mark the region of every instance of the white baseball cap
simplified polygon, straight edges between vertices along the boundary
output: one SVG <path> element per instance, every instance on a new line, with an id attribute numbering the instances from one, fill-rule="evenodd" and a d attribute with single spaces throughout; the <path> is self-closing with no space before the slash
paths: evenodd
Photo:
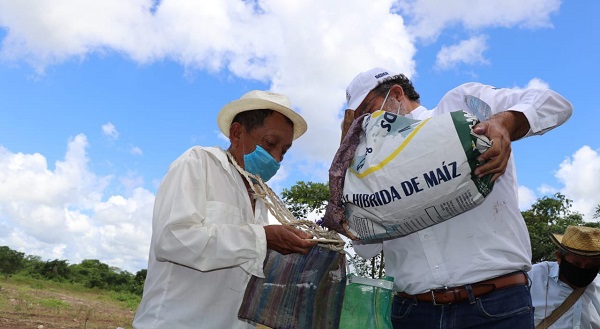
<path id="1" fill-rule="evenodd" d="M 373 69 L 360 73 L 351 81 L 346 90 L 347 108 L 353 110 L 355 110 L 362 102 L 370 91 L 371 91 L 387 78 L 396 75 L 396 73 L 392 73 L 388 70 L 383 68 L 373 68 Z"/>
<path id="2" fill-rule="evenodd" d="M 307 124 L 301 116 L 291 109 L 291 104 L 289 99 L 286 95 L 270 92 L 258 90 L 253 90 L 243 95 L 240 99 L 232 101 L 224 106 L 219 113 L 217 119 L 218 125 L 222 133 L 229 138 L 229 129 L 235 116 L 239 113 L 245 111 L 261 109 L 270 109 L 278 112 L 290 119 L 293 124 L 293 139 L 296 139 L 306 132 L 307 128 Z"/>

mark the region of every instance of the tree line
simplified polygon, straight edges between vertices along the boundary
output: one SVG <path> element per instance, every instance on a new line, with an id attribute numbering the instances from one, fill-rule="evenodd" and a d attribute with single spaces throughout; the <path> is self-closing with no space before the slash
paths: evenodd
<path id="1" fill-rule="evenodd" d="M 69 264 L 67 260 L 60 260 L 58 259 L 43 261 L 40 256 L 29 255 L 13 250 L 7 246 L 0 246 L 0 272 L 6 281 L 11 276 L 17 274 L 38 279 L 50 280 L 60 282 L 67 282 L 75 284 L 80 284 L 88 288 L 95 288 L 120 292 L 129 292 L 141 296 L 146 275 L 146 269 L 141 270 L 134 274 L 110 266 L 94 259 L 87 259 L 78 264 Z"/>
<path id="2" fill-rule="evenodd" d="M 61 260 L 57 259 L 44 261 L 38 256 L 26 255 L 7 246 L 0 246 L 0 272 L 6 280 L 11 276 L 17 274 L 41 279 L 80 284 L 86 287 L 133 293 L 141 297 L 147 270 L 143 269 L 133 274 L 108 265 L 94 259 L 87 259 L 78 264 L 69 264 L 67 260 Z M 545 196 L 539 199 L 527 210 L 521 212 L 528 228 L 531 241 L 533 263 L 544 261 L 555 260 L 555 247 L 548 236 L 552 233 L 563 233 L 568 225 L 582 225 L 600 228 L 600 223 L 584 222 L 582 214 L 572 211 L 572 201 L 564 195 L 557 193 L 552 196 Z M 327 183 L 320 183 L 299 181 L 289 189 L 283 189 L 282 198 L 296 218 L 307 218 L 310 213 L 323 213 L 329 197 L 329 191 Z M 382 253 L 371 259 L 363 259 L 355 255 L 349 260 L 357 275 L 375 278 L 379 278 L 385 275 L 384 266 L 385 257 Z M 597 205 L 594 218 L 600 218 L 600 205 Z M 352 247 L 349 241 L 347 248 Z"/>

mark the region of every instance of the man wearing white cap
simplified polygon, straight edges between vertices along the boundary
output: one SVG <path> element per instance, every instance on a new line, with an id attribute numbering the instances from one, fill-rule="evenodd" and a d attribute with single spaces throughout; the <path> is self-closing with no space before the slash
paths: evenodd
<path id="1" fill-rule="evenodd" d="M 400 238 L 364 243 L 354 241 L 355 252 L 365 258 L 371 258 L 384 250 L 386 275 L 394 276 L 395 294 L 392 311 L 393 328 L 487 328 L 533 328 L 533 311 L 526 273 L 531 267 L 531 250 L 528 232 L 518 206 L 518 187 L 510 142 L 525 137 L 542 134 L 564 123 L 572 113 L 572 105 L 560 95 L 550 90 L 526 89 L 501 89 L 478 83 L 465 83 L 448 92 L 434 109 L 429 110 L 420 104 L 420 97 L 407 77 L 380 67 L 358 74 L 347 88 L 348 108 L 355 111 L 355 117 L 381 110 L 396 113 L 413 119 L 422 120 L 448 112 L 463 110 L 475 115 L 481 122 L 472 129 L 475 134 L 484 135 L 492 141 L 492 146 L 477 159 L 483 163 L 473 173 L 480 177 L 491 175 L 494 187 L 482 204 L 451 219 Z"/>
<path id="2" fill-rule="evenodd" d="M 551 240 L 558 248 L 556 262 L 543 262 L 535 264 L 530 272 L 532 301 L 535 309 L 535 320 L 536 328 L 567 329 L 600 328 L 600 274 L 600 228 L 595 228 L 583 226 L 568 226 L 564 234 L 551 234 Z"/>
<path id="3" fill-rule="evenodd" d="M 308 233 L 283 225 L 268 225 L 267 208 L 260 198 L 255 199 L 247 178 L 239 173 L 245 171 L 267 181 L 275 174 L 292 142 L 306 131 L 307 125 L 303 118 L 292 110 L 288 96 L 264 91 L 251 91 L 222 108 L 217 119 L 220 130 L 232 142 L 228 150 L 212 147 L 192 147 L 172 163 L 157 192 L 153 217 L 153 228 L 148 267 L 143 296 L 133 323 L 134 328 L 142 329 L 189 328 L 254 328 L 252 324 L 239 320 L 237 316 L 248 281 L 252 275 L 264 278 L 263 265 L 268 248 L 284 254 L 293 253 L 307 253 L 315 244 Z"/>

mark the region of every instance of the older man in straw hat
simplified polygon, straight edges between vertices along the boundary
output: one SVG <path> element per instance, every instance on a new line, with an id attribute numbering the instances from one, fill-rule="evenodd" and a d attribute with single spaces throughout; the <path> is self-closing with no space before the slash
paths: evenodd
<path id="1" fill-rule="evenodd" d="M 153 229 L 144 294 L 132 325 L 138 329 L 169 328 L 248 328 L 254 326 L 238 319 L 237 315 L 247 283 L 252 275 L 264 278 L 263 265 L 268 248 L 283 253 L 306 253 L 316 244 L 308 233 L 284 225 L 269 225 L 265 204 L 251 195 L 246 171 L 267 182 L 277 171 L 292 142 L 306 131 L 307 126 L 303 118 L 292 110 L 288 96 L 264 91 L 251 91 L 222 108 L 217 119 L 220 130 L 232 142 L 228 150 L 212 147 L 192 147 L 172 163 L 157 192 L 154 208 Z"/>
<path id="2" fill-rule="evenodd" d="M 552 242 L 558 246 L 557 262 L 544 262 L 535 264 L 529 274 L 532 282 L 531 289 L 532 301 L 535 308 L 535 324 L 540 328 L 579 328 L 583 329 L 594 328 L 600 328 L 600 277 L 598 273 L 600 269 L 600 229 L 582 226 L 568 226 L 564 235 L 556 234 L 551 235 Z"/>

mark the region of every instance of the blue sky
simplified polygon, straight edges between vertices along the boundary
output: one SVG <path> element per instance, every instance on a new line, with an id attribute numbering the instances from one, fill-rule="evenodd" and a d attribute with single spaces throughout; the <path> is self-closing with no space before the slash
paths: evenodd
<path id="1" fill-rule="evenodd" d="M 345 86 L 357 73 L 379 65 L 410 76 L 425 106 L 432 109 L 445 92 L 459 84 L 474 81 L 507 88 L 548 87 L 568 98 L 576 108 L 570 121 L 551 132 L 512 143 L 520 185 L 521 208 L 525 210 L 538 198 L 560 192 L 573 200 L 573 207 L 591 221 L 594 207 L 600 203 L 600 117 L 596 97 L 599 93 L 600 24 L 594 15 L 600 11 L 599 1 L 453 1 L 446 4 L 435 1 L 303 0 L 292 3 L 285 1 L 220 1 L 216 3 L 181 0 L 146 1 L 20 1 L 0 0 L 0 227 L 0 244 L 47 259 L 66 259 L 73 263 L 94 258 L 132 273 L 146 267 L 151 230 L 152 203 L 159 183 L 171 162 L 192 145 L 229 146 L 215 124 L 219 108 L 255 88 L 285 93 L 309 124 L 308 133 L 294 143 L 279 172 L 269 183 L 278 192 L 300 180 L 326 182 L 328 166 L 339 144 L 339 123 L 344 107 Z"/>

